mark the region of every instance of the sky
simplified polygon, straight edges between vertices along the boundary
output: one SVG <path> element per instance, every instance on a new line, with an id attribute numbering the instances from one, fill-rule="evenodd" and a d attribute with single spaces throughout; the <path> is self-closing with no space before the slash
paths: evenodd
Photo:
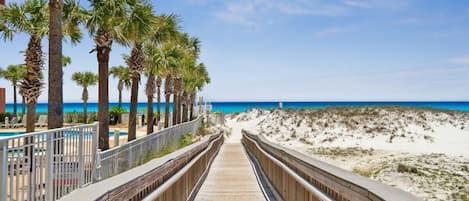
<path id="1" fill-rule="evenodd" d="M 287 101 L 430 101 L 446 100 L 451 101 L 469 101 L 469 1 L 461 0 L 301 0 L 151 0 L 156 13 L 174 13 L 180 17 L 183 31 L 200 38 L 202 45 L 200 61 L 206 63 L 212 82 L 199 94 L 213 101 Z M 87 53 L 94 47 L 92 37 L 87 32 L 81 43 L 74 46 L 64 42 L 64 55 L 72 57 L 72 64 L 64 70 L 64 102 L 81 102 L 81 89 L 71 81 L 72 73 L 78 71 L 97 71 L 96 55 Z M 18 52 L 26 48 L 28 36 L 19 35 L 10 42 L 0 41 L 0 67 L 4 68 L 10 64 L 24 63 L 24 56 Z M 131 50 L 114 44 L 111 54 L 110 66 L 125 65 L 122 54 L 129 54 Z M 110 78 L 110 102 L 117 102 L 117 80 Z M 4 80 L 0 80 L 0 86 L 7 88 L 7 102 L 12 102 L 11 84 Z M 140 86 L 139 101 L 145 102 L 144 77 Z M 90 89 L 90 102 L 97 101 L 97 87 Z M 47 102 L 47 88 L 44 88 L 38 102 Z M 43 39 L 44 52 L 47 57 L 47 39 Z M 124 91 L 124 102 L 129 100 L 129 91 Z M 81 0 L 83 6 L 88 6 L 87 1 Z"/>

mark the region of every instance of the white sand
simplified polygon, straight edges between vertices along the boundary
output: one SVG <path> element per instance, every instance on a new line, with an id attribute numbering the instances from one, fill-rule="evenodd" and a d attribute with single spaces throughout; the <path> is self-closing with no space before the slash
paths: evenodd
<path id="1" fill-rule="evenodd" d="M 427 200 L 464 200 L 469 198 L 469 113 L 434 110 L 387 107 L 385 108 L 343 108 L 337 109 L 289 111 L 277 110 L 272 111 L 255 109 L 238 115 L 234 117 L 228 117 L 227 125 L 233 129 L 233 138 L 228 140 L 238 141 L 241 137 L 240 130 L 245 128 L 266 136 L 271 141 L 302 152 L 340 167 L 402 189 L 412 193 Z"/>

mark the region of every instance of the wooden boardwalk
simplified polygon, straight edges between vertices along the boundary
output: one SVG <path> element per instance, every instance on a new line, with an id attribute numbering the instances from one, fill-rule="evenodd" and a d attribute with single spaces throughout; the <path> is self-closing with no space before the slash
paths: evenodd
<path id="1" fill-rule="evenodd" d="M 215 159 L 210 169 L 210 171 L 206 179 L 196 197 L 195 201 L 236 201 L 240 200 L 245 201 L 264 201 L 265 199 L 263 194 L 260 188 L 251 165 L 239 141 L 238 143 L 227 143 L 223 145 L 218 155 Z"/>

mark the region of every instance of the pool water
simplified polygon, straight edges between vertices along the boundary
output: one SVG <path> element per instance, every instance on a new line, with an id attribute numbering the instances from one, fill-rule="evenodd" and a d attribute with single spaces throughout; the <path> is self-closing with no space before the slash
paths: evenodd
<path id="1" fill-rule="evenodd" d="M 15 132 L 0 132 L 0 138 L 4 138 L 9 137 L 20 135 L 26 133 L 23 131 L 19 131 Z M 128 135 L 127 132 L 121 132 L 120 131 L 119 136 L 126 136 Z M 109 132 L 109 136 L 114 136 L 114 132 Z"/>

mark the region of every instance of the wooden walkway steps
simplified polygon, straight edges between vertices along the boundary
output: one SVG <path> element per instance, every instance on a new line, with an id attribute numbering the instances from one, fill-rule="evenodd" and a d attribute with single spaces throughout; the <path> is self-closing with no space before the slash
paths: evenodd
<path id="1" fill-rule="evenodd" d="M 196 197 L 195 201 L 236 201 L 240 200 L 245 201 L 264 201 L 265 199 L 257 180 L 251 165 L 243 148 L 240 142 L 235 143 L 227 143 L 223 145 L 218 155 L 215 159 L 213 163 L 206 179 Z"/>

